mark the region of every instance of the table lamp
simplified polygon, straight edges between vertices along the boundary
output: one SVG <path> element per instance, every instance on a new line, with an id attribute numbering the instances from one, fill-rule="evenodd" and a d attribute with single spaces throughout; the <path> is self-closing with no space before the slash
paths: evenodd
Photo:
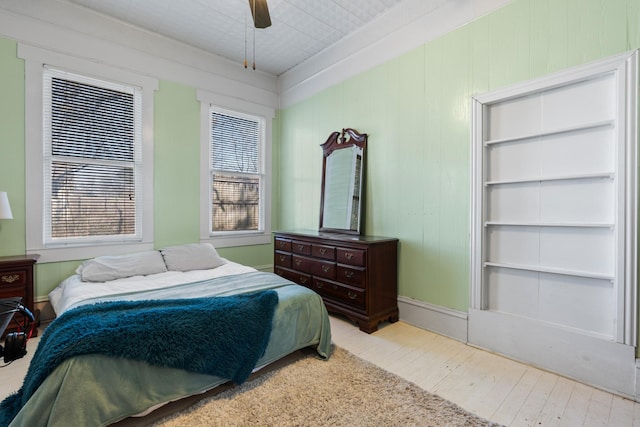
<path id="1" fill-rule="evenodd" d="M 7 195 L 7 193 L 3 191 L 0 191 L 0 219 L 13 219 L 11 208 L 9 202 Z"/>

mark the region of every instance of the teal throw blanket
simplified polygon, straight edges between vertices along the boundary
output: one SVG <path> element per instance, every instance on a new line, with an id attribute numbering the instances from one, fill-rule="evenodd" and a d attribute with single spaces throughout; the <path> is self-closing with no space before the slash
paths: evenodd
<path id="1" fill-rule="evenodd" d="M 143 361 L 153 365 L 184 369 L 193 372 L 228 378 L 238 384 L 244 382 L 251 373 L 258 360 L 264 353 L 271 334 L 273 315 L 278 302 L 278 294 L 272 290 L 229 296 L 186 299 L 108 302 L 82 306 L 68 311 L 52 322 L 41 337 L 21 389 L 0 403 L 0 426 L 7 426 L 49 374 L 64 360 L 84 354 L 100 354 Z"/>

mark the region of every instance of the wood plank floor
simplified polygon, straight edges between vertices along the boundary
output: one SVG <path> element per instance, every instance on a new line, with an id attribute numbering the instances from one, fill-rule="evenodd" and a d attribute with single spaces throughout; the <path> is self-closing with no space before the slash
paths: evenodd
<path id="1" fill-rule="evenodd" d="M 382 325 L 378 331 L 370 335 L 364 333 L 347 321 L 331 317 L 333 342 L 350 352 L 414 383 L 426 390 L 445 398 L 482 417 L 507 426 L 640 426 L 640 404 L 557 375 L 466 345 L 462 343 L 402 322 Z"/>
<path id="2" fill-rule="evenodd" d="M 640 404 L 620 397 L 506 358 L 468 346 L 462 343 L 402 322 L 382 325 L 378 331 L 370 335 L 364 333 L 347 321 L 331 316 L 333 343 L 358 356 L 402 377 L 433 393 L 437 394 L 484 418 L 509 426 L 640 426 Z M 38 337 L 28 341 L 28 355 L 6 367 L 0 369 L 0 400 L 20 388 L 31 357 L 37 345 Z"/>

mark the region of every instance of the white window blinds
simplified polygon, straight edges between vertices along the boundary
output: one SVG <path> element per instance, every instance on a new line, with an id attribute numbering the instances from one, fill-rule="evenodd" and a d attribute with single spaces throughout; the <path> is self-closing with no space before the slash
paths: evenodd
<path id="1" fill-rule="evenodd" d="M 212 187 L 211 198 L 211 232 L 257 231 L 262 230 L 262 204 L 261 196 L 263 181 L 261 142 L 263 138 L 263 126 L 261 118 L 212 109 L 211 114 L 211 183 Z"/>
<path id="2" fill-rule="evenodd" d="M 142 163 L 141 154 L 141 93 L 139 88 L 124 86 L 46 68 L 44 74 L 44 145 L 45 213 L 44 217 L 45 244 L 60 244 L 119 240 L 138 240 L 140 236 L 140 200 Z"/>

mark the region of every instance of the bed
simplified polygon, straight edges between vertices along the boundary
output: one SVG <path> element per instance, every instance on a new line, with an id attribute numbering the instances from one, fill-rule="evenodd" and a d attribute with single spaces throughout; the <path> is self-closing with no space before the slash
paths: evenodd
<path id="1" fill-rule="evenodd" d="M 108 425 L 128 417 L 145 414 L 169 402 L 204 392 L 229 381 L 240 383 L 251 373 L 302 348 L 313 347 L 321 359 L 330 357 L 331 333 L 327 312 L 320 296 L 310 290 L 271 273 L 261 272 L 219 257 L 213 246 L 204 243 L 177 246 L 125 256 L 101 257 L 83 262 L 74 275 L 61 282 L 50 294 L 49 298 L 57 317 L 46 329 L 35 352 L 23 386 L 14 396 L 11 411 L 17 413 L 9 425 L 49 426 L 88 425 L 97 426 Z M 0 425 L 6 423 L 7 403 L 11 396 L 0 404 Z"/>

